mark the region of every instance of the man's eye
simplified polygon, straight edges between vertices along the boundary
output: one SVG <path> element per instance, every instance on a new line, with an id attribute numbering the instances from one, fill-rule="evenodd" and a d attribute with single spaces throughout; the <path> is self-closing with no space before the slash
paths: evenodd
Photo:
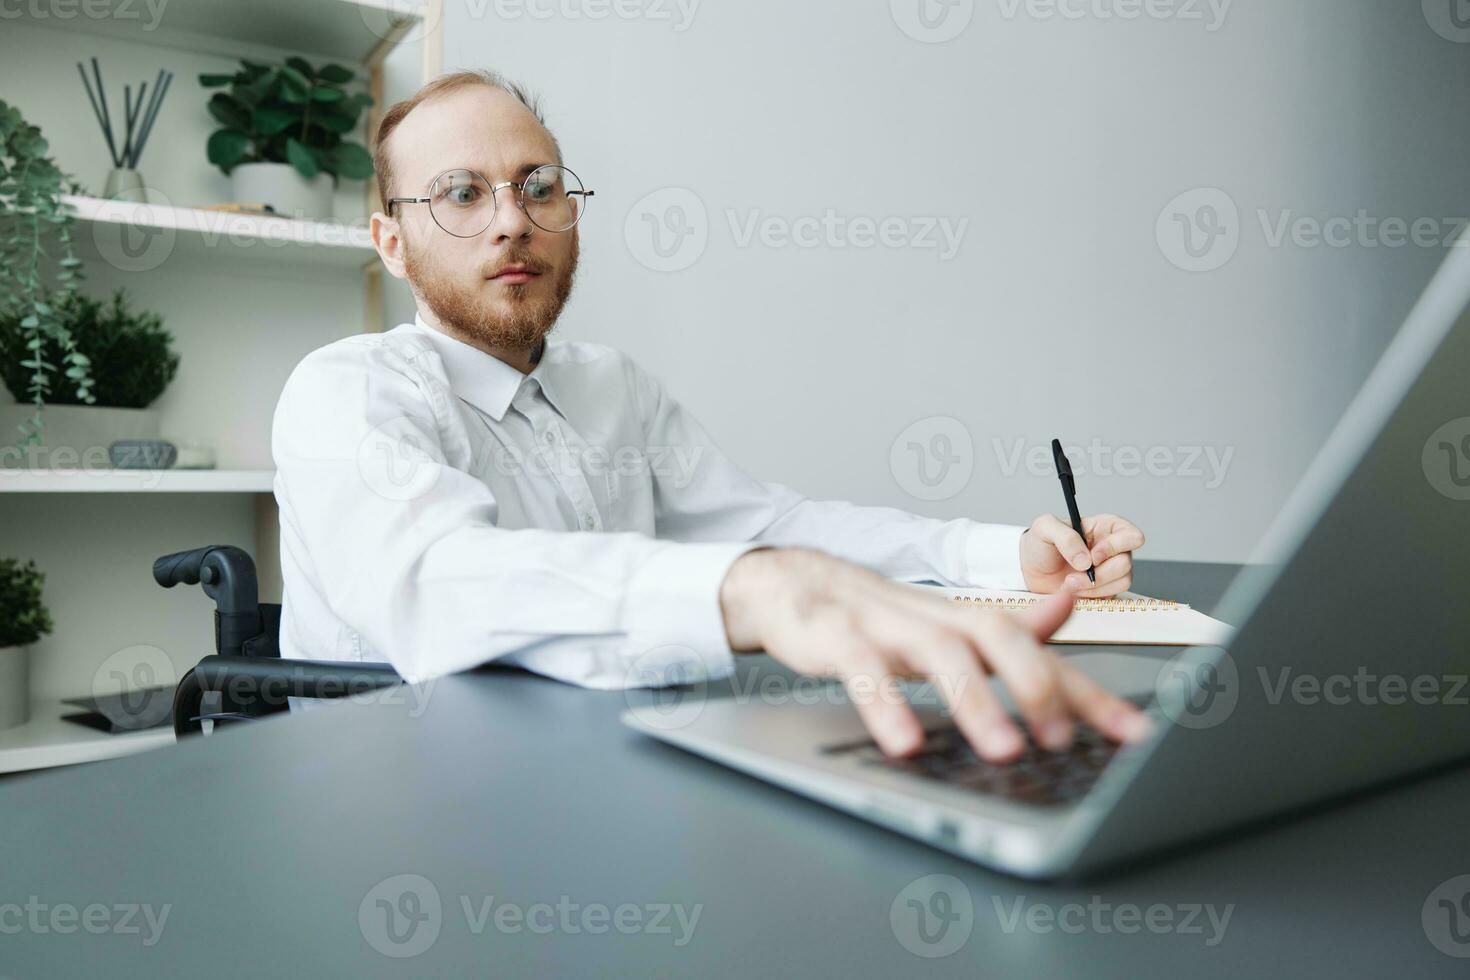
<path id="1" fill-rule="evenodd" d="M 549 201 L 554 195 L 554 184 L 539 181 L 526 184 L 524 191 L 525 195 L 529 200 L 540 202 Z"/>
<path id="2" fill-rule="evenodd" d="M 449 202 L 458 205 L 465 205 L 474 203 L 478 196 L 478 190 L 472 186 L 463 186 L 449 189 L 445 194 Z"/>

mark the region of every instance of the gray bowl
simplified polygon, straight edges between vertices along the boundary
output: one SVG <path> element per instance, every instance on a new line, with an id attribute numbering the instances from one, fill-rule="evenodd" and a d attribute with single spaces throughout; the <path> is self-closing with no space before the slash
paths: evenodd
<path id="1" fill-rule="evenodd" d="M 122 440 L 110 444 L 109 455 L 112 464 L 116 469 L 149 470 L 159 470 L 171 468 L 177 460 L 177 448 L 171 443 L 161 440 Z"/>

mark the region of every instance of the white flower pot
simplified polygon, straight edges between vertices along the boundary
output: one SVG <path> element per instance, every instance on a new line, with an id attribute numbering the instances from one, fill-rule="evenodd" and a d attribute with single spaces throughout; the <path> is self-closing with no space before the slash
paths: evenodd
<path id="1" fill-rule="evenodd" d="M 130 439 L 157 439 L 160 432 L 160 413 L 154 409 L 109 408 L 80 405 L 46 405 L 42 412 L 42 444 L 35 446 L 19 446 L 22 438 L 17 427 L 31 418 L 33 410 L 27 403 L 0 407 L 0 467 L 12 469 L 106 469 L 111 467 L 107 449 L 113 442 Z"/>
<path id="2" fill-rule="evenodd" d="M 0 648 L 0 731 L 26 723 L 29 716 L 29 658 L 27 648 L 12 646 Z"/>
<path id="3" fill-rule="evenodd" d="M 270 163 L 250 163 L 237 166 L 231 173 L 233 203 L 248 205 L 270 205 L 278 214 L 295 219 L 318 220 L 330 218 L 333 210 L 333 184 L 331 176 L 322 172 L 310 179 L 303 178 L 290 164 Z"/>

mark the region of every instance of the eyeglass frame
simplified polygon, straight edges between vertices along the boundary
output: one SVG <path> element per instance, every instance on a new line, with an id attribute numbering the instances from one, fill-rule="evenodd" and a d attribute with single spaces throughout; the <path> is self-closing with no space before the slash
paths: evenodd
<path id="1" fill-rule="evenodd" d="M 524 200 L 524 186 L 531 176 L 543 169 L 556 167 L 569 173 L 581 184 L 581 179 L 572 169 L 559 164 L 543 164 L 527 174 L 522 181 L 510 181 L 494 184 L 482 174 L 470 168 L 460 167 L 449 168 L 434 177 L 430 184 L 430 191 L 447 174 L 458 171 L 466 172 L 480 179 L 489 186 L 492 209 L 490 220 L 481 230 L 471 235 L 459 235 L 446 229 L 430 208 L 431 217 L 439 228 L 454 237 L 465 239 L 477 237 L 492 226 L 498 213 L 498 191 L 506 187 L 516 187 L 516 206 L 525 213 L 535 227 L 550 234 L 566 234 L 580 223 L 585 207 L 579 207 L 576 219 L 570 226 L 559 231 L 552 231 L 541 226 L 526 212 Z M 419 203 L 431 204 L 433 197 L 415 198 L 394 197 L 386 201 L 388 217 L 394 217 L 394 204 Z M 595 191 L 584 188 L 579 191 L 564 191 L 567 196 L 579 196 L 584 200 L 595 195 Z"/>

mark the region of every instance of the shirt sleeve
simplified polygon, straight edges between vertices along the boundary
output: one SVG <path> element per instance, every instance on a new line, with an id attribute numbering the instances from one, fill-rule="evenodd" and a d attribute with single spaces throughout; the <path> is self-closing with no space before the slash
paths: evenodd
<path id="1" fill-rule="evenodd" d="M 1022 591 L 1026 588 L 1020 565 L 1020 540 L 1025 527 L 983 523 L 968 519 L 934 520 L 893 508 L 860 506 L 843 502 L 810 500 L 785 485 L 761 482 L 743 471 L 722 453 L 703 426 L 649 374 L 635 368 L 650 446 L 680 451 L 692 465 L 656 474 L 656 522 L 659 538 L 688 542 L 739 540 L 770 546 L 807 547 L 821 550 L 902 581 Z"/>
<path id="2" fill-rule="evenodd" d="M 574 683 L 607 689 L 720 678 L 734 669 L 717 596 L 729 566 L 753 544 L 721 542 L 675 543 L 629 533 L 579 533 L 499 528 L 497 502 L 488 485 L 448 463 L 436 419 L 443 393 L 419 383 L 413 362 L 383 343 L 341 342 L 313 353 L 291 374 L 274 418 L 273 441 L 284 548 L 294 549 L 293 565 L 310 570 L 309 582 L 286 582 L 288 620 L 293 590 L 308 590 L 370 647 L 410 682 L 418 682 L 502 658 Z"/>

